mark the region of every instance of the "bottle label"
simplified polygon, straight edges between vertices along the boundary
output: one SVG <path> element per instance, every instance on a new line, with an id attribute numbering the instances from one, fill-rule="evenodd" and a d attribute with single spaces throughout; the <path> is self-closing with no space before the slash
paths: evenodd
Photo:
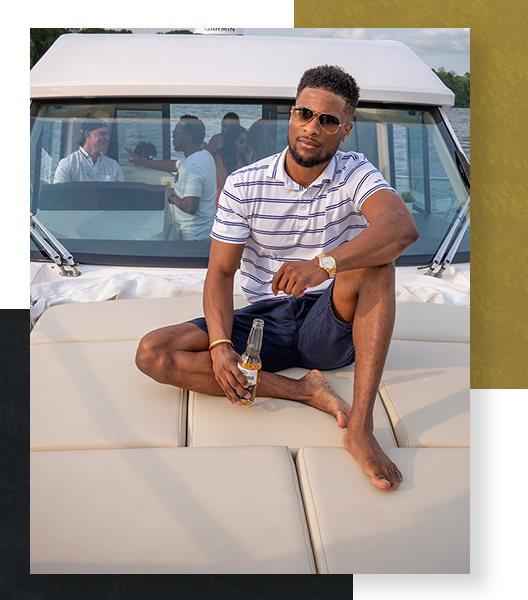
<path id="1" fill-rule="evenodd" d="M 256 385 L 258 380 L 259 370 L 260 369 L 247 369 L 243 367 L 239 364 L 238 367 L 243 374 L 250 385 L 251 386 Z"/>

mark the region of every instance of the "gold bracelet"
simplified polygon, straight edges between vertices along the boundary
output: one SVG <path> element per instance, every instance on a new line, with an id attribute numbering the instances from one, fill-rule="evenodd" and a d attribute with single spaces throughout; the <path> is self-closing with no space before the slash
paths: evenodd
<path id="1" fill-rule="evenodd" d="M 210 352 L 212 348 L 219 344 L 224 343 L 229 343 L 234 348 L 233 342 L 229 339 L 220 339 L 210 344 L 210 345 L 208 349 Z"/>

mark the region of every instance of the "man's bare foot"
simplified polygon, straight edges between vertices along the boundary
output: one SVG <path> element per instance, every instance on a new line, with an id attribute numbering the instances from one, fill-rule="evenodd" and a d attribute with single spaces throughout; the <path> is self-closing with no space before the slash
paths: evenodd
<path id="1" fill-rule="evenodd" d="M 344 435 L 344 442 L 345 446 L 352 455 L 358 462 L 366 474 L 370 477 L 373 484 L 380 489 L 393 490 L 397 488 L 402 479 L 402 475 L 396 466 L 383 451 L 371 431 L 354 430 L 353 428 L 348 428 Z"/>
<path id="2" fill-rule="evenodd" d="M 306 404 L 330 414 L 335 417 L 340 428 L 346 428 L 348 423 L 348 418 L 351 408 L 332 388 L 321 372 L 317 370 L 313 370 L 301 378 L 307 385 L 312 392 L 312 399 L 306 402 Z"/>

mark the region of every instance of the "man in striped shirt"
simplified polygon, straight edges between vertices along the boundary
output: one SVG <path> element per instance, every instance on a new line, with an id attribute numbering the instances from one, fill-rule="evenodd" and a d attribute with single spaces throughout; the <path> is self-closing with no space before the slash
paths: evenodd
<path id="1" fill-rule="evenodd" d="M 349 135 L 360 92 L 353 78 L 341 69 L 325 65 L 308 70 L 301 79 L 291 117 L 286 150 L 233 173 L 225 183 L 213 229 L 208 272 L 204 288 L 204 318 L 157 330 L 142 338 L 135 361 L 140 369 L 158 381 L 208 394 L 225 395 L 232 404 L 241 404 L 240 398 L 248 397 L 247 383 L 237 365 L 254 318 L 262 318 L 265 323 L 261 357 L 263 366 L 258 395 L 298 400 L 335 416 L 338 426 L 344 429 L 344 444 L 379 489 L 396 489 L 403 478 L 396 465 L 386 456 L 373 435 L 373 408 L 392 333 L 395 309 L 395 260 L 419 237 L 413 218 L 402 200 L 362 154 L 338 152 L 339 143 Z M 333 391 L 319 369 L 337 368 L 355 362 L 353 409 Z M 239 264 L 243 290 L 251 306 L 233 311 L 233 280 Z M 310 372 L 298 381 L 278 375 L 275 371 L 294 366 L 309 368 Z"/>

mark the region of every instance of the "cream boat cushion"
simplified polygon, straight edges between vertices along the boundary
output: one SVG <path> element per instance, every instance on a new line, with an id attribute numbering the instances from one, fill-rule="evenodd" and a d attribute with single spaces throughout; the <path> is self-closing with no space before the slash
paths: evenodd
<path id="1" fill-rule="evenodd" d="M 202 295 L 147 299 L 129 299 L 110 301 L 65 304 L 53 306 L 47 309 L 37 322 L 31 333 L 31 344 L 84 341 L 139 340 L 147 333 L 155 329 L 180 323 L 194 318 L 203 316 Z M 247 305 L 247 301 L 241 296 L 234 296 L 235 308 Z"/>
<path id="2" fill-rule="evenodd" d="M 396 318 L 392 338 L 402 340 L 451 342 L 470 343 L 470 309 L 464 306 L 449 304 L 443 304 L 412 302 L 396 302 Z"/>
<path id="3" fill-rule="evenodd" d="M 393 426 L 399 447 L 470 447 L 470 345 L 462 343 L 439 343 L 392 340 L 383 373 L 379 392 Z"/>
<path id="4" fill-rule="evenodd" d="M 288 446 L 294 455 L 302 445 L 337 446 L 343 447 L 343 438 L 344 430 L 339 428 L 336 420 L 333 416 L 298 402 L 257 396 L 255 402 L 248 407 L 232 405 L 225 397 L 212 396 L 190 392 L 188 414 L 188 446 L 275 445 Z M 351 405 L 352 401 L 354 365 L 346 368 L 323 372 L 333 389 Z M 385 410 L 378 396 L 374 410 L 374 432 L 382 447 L 396 447 L 395 439 Z M 281 374 L 297 379 L 306 374 L 307 370 L 299 368 L 281 370 Z"/>
<path id="5" fill-rule="evenodd" d="M 416 573 L 433 574 L 470 573 L 470 554 L 469 449 L 388 449 L 387 454 L 399 467 L 403 475 L 403 480 L 398 489 L 392 492 L 378 490 L 347 451 L 342 448 L 301 448 L 297 456 L 296 462 L 309 524 L 318 572 L 334 574 L 412 574 Z"/>
<path id="6" fill-rule="evenodd" d="M 50 452 L 31 453 L 31 498 L 30 570 L 32 574 L 73 573 L 163 574 L 316 573 L 295 467 L 290 454 L 285 447 L 240 447 L 236 448 L 177 448 Z"/>
<path id="7" fill-rule="evenodd" d="M 162 327 L 182 322 L 203 315 L 201 295 L 166 298 L 125 300 L 63 304 L 48 308 L 37 322 L 31 334 L 31 344 L 83 341 L 138 340 L 149 331 Z M 392 339 L 423 340 L 449 342 L 469 342 L 469 325 L 470 309 L 462 306 L 443 304 L 421 303 L 402 303 L 396 305 L 396 320 Z M 233 300 L 236 308 L 244 306 L 248 303 L 243 297 L 236 295 Z"/>
<path id="8" fill-rule="evenodd" d="M 31 346 L 30 450 L 62 450 L 170 446 L 185 446 L 187 393 L 175 387 L 160 384 L 141 373 L 134 364 L 137 341 L 45 344 Z"/>

